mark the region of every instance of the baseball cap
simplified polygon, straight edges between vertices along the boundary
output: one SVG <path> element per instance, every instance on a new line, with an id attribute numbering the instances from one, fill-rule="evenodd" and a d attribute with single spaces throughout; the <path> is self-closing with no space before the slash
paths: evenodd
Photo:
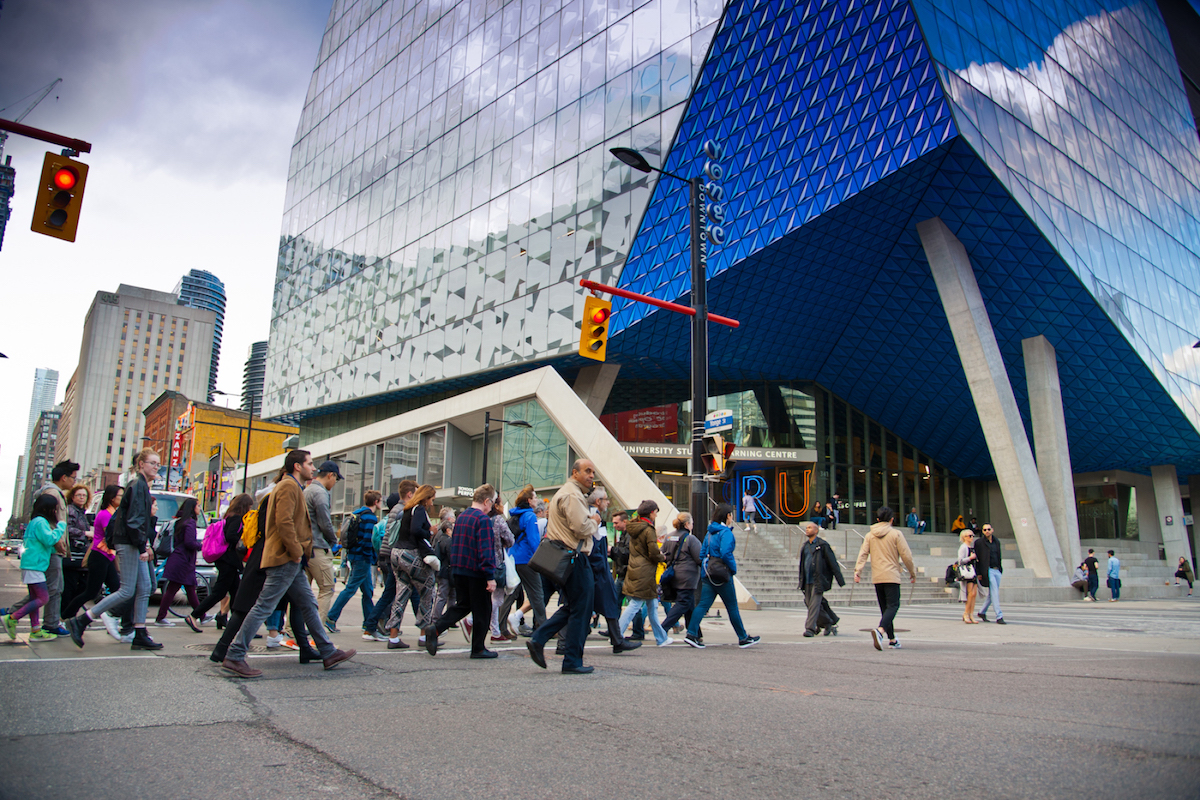
<path id="1" fill-rule="evenodd" d="M 318 470 L 318 474 L 325 474 L 332 473 L 336 475 L 339 481 L 344 479 L 336 462 L 332 460 L 326 460 L 319 465 Z"/>

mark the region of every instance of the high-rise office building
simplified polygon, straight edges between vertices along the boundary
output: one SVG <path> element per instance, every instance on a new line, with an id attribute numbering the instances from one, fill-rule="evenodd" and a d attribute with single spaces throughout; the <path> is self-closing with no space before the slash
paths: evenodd
<path id="1" fill-rule="evenodd" d="M 42 412 L 54 407 L 59 375 L 58 370 L 37 368 L 35 372 L 28 417 L 27 436 L 24 448 L 24 454 L 29 452 L 35 427 Z M 26 477 L 25 470 L 29 463 L 23 453 L 19 460 L 18 467 L 14 483 L 19 491 L 23 492 Z M 14 512 L 23 507 L 20 503 L 14 502 Z"/>
<path id="2" fill-rule="evenodd" d="M 11 156 L 6 156 L 4 163 L 0 165 L 0 250 L 3 246 L 3 241 L 7 223 L 11 215 L 11 208 L 10 201 L 15 189 L 15 169 L 11 165 Z"/>
<path id="3" fill-rule="evenodd" d="M 50 480 L 54 465 L 57 463 L 56 450 L 61 414 L 61 406 L 41 411 L 35 423 L 30 445 L 25 458 L 27 467 L 23 493 L 23 504 L 20 509 L 14 508 L 14 514 L 20 514 L 22 518 L 28 519 L 35 494 L 40 487 Z"/>
<path id="4" fill-rule="evenodd" d="M 174 291 L 178 295 L 180 304 L 192 307 L 213 311 L 216 315 L 211 363 L 206 396 L 208 401 L 212 402 L 216 388 L 226 302 L 224 283 L 214 275 L 204 270 L 193 269 L 181 279 Z"/>
<path id="5" fill-rule="evenodd" d="M 165 389 L 202 397 L 208 391 L 216 317 L 213 311 L 179 304 L 177 295 L 120 284 L 116 292 L 97 292 L 85 320 L 78 366 L 69 381 L 64 400 L 64 417 L 58 440 L 58 460 L 68 457 L 81 464 L 84 477 L 127 468 L 140 446 L 143 433 L 143 409 Z"/>
<path id="6" fill-rule="evenodd" d="M 265 373 L 265 368 L 268 345 L 267 341 L 251 343 L 244 368 L 243 387 L 241 406 L 243 411 L 258 413 L 261 411 Z"/>
<path id="7" fill-rule="evenodd" d="M 26 451 L 30 446 L 35 425 L 42 411 L 54 408 L 59 374 L 57 370 L 41 368 L 36 368 L 28 416 L 27 437 L 25 444 Z"/>
<path id="8" fill-rule="evenodd" d="M 1054 542 L 1046 498 L 1099 537 L 1139 536 L 1178 548 L 1179 475 L 1200 472 L 1200 141 L 1185 85 L 1200 35 L 1172 35 L 1197 16 L 1182 0 L 1161 0 L 1184 20 L 1169 27 L 1153 0 L 1032 0 L 1014 5 L 928 0 L 664 0 L 599 3 L 472 0 L 455 3 L 336 0 L 291 151 L 276 284 L 263 413 L 299 415 L 305 444 L 546 364 L 572 381 L 588 362 L 576 354 L 586 278 L 670 301 L 689 302 L 690 277 L 688 183 L 626 166 L 610 148 L 635 148 L 654 167 L 685 178 L 704 176 L 708 308 L 743 322 L 738 331 L 711 325 L 709 408 L 733 410 L 735 442 L 762 449 L 740 459 L 726 492 L 759 486 L 764 504 L 789 521 L 806 518 L 801 498 L 843 497 L 846 521 L 865 524 L 879 505 L 914 506 L 940 530 L 968 510 L 1017 532 L 1026 561 L 1061 574 L 1065 546 Z M 681 474 L 691 430 L 689 324 L 668 311 L 617 299 L 607 349 L 609 366 L 619 366 L 603 416 L 639 415 L 655 424 L 623 427 L 657 446 L 638 461 L 666 488 Z M 567 440 L 548 429 L 536 445 L 569 464 Z"/>
<path id="9" fill-rule="evenodd" d="M 25 468 L 26 454 L 23 454 L 18 457 L 18 461 L 14 483 L 14 491 L 12 503 L 10 510 L 10 516 L 16 519 L 20 519 L 24 505 L 23 501 L 25 484 Z"/>

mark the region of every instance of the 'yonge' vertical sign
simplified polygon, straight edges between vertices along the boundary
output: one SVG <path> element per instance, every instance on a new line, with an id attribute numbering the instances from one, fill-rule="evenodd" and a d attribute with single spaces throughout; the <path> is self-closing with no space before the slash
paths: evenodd
<path id="1" fill-rule="evenodd" d="M 714 140 L 710 139 L 703 144 L 703 151 L 707 159 L 703 170 L 705 179 L 701 189 L 701 206 L 705 224 L 700 253 L 705 276 L 707 276 L 707 260 L 710 246 L 723 244 L 725 237 L 724 224 L 726 217 L 726 209 L 724 204 L 723 173 L 721 162 L 723 155 L 723 146 Z"/>

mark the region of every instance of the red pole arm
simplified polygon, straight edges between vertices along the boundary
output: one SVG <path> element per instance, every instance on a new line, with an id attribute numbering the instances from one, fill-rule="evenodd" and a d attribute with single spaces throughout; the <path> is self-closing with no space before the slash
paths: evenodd
<path id="1" fill-rule="evenodd" d="M 36 139 L 84 153 L 91 153 L 91 144 L 83 140 L 75 139 L 25 125 L 21 123 L 0 119 L 0 130 Z"/>
<path id="2" fill-rule="evenodd" d="M 581 287 L 597 292 L 607 293 L 627 299 L 645 303 L 671 311 L 689 316 L 695 316 L 696 311 L 691 307 L 657 299 L 649 296 L 598 283 L 582 278 L 580 282 Z M 710 313 L 706 316 L 710 321 L 733 328 L 738 328 L 741 323 L 737 320 Z"/>

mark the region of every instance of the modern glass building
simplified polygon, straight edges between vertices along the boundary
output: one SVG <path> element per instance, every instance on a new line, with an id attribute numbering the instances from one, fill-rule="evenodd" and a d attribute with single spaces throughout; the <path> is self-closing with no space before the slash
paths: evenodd
<path id="1" fill-rule="evenodd" d="M 204 270 L 193 269 L 183 277 L 173 292 L 179 296 L 179 303 L 190 307 L 210 310 L 216 312 L 216 318 L 207 400 L 212 403 L 216 388 L 226 302 L 224 283 L 214 275 Z"/>
<path id="2" fill-rule="evenodd" d="M 1065 435 L 1058 450 L 1079 488 L 1073 516 L 1099 496 L 1106 513 L 1097 536 L 1147 536 L 1184 476 L 1200 475 L 1200 206 L 1200 140 L 1188 96 L 1187 43 L 1155 3 L 1124 0 L 1024 0 L 1018 4 L 937 0 L 683 0 L 388 2 L 335 1 L 292 150 L 268 353 L 264 413 L 299 415 L 303 442 L 317 441 L 536 366 L 552 365 L 570 381 L 589 363 L 575 355 L 585 278 L 686 304 L 689 288 L 687 188 L 633 171 L 609 154 L 612 146 L 632 147 L 673 174 L 699 175 L 718 145 L 722 202 L 709 216 L 723 230 L 708 242 L 708 307 L 743 324 L 710 331 L 710 409 L 733 409 L 740 456 L 729 494 L 751 487 L 774 514 L 799 520 L 836 490 L 859 522 L 878 504 L 917 508 L 940 529 L 956 515 L 1008 515 L 1020 527 L 999 451 L 1029 452 L 1034 403 L 1023 341 L 1043 336 L 1051 347 Z M 607 363 L 621 367 L 600 417 L 683 508 L 690 409 L 688 323 L 676 314 L 617 301 Z M 990 421 L 917 225 L 936 218 L 965 252 L 993 385 L 1008 392 L 1019 433 L 999 447 L 984 423 Z M 564 465 L 570 453 L 550 432 L 536 446 Z M 502 458 L 504 488 L 531 478 Z M 531 433 L 508 428 L 492 434 L 503 449 Z M 1174 0 L 1169 12 L 1195 25 L 1195 10 Z M 1136 483 L 1143 519 L 1121 500 Z"/>
<path id="3" fill-rule="evenodd" d="M 265 364 L 268 345 L 268 341 L 260 341 L 251 344 L 244 367 L 243 380 L 243 389 L 240 407 L 248 413 L 258 413 L 262 407 L 262 397 L 265 378 Z"/>

